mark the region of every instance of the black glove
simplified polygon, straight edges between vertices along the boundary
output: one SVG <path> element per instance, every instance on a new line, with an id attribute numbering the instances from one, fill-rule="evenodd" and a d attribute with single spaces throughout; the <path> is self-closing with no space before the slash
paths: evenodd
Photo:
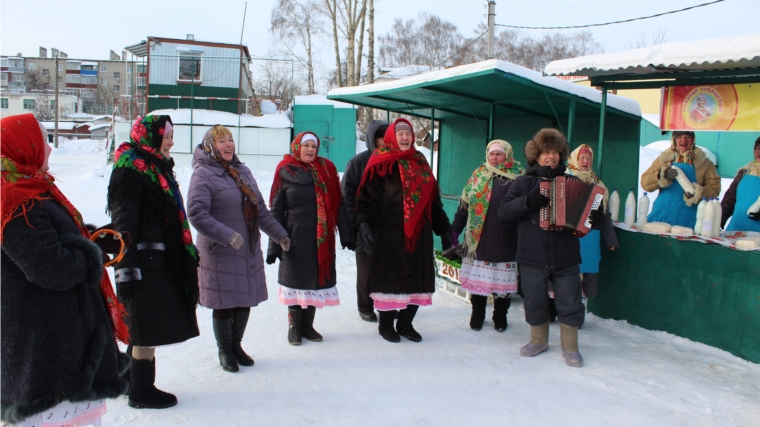
<path id="1" fill-rule="evenodd" d="M 536 193 L 532 193 L 527 196 L 526 204 L 529 208 L 534 209 L 541 208 L 545 207 L 549 205 L 549 198 L 537 192 Z"/>
<path id="2" fill-rule="evenodd" d="M 452 237 L 450 232 L 446 232 L 440 236 L 442 246 L 442 250 L 445 251 L 451 248 L 452 246 Z"/>
<path id="3" fill-rule="evenodd" d="M 268 255 L 266 259 L 266 263 L 270 265 L 274 264 L 275 260 L 279 258 L 277 255 Z"/>
<path id="4" fill-rule="evenodd" d="M 352 251 L 355 251 L 357 247 L 356 243 L 352 241 L 350 241 L 343 244 L 343 249 L 348 249 Z"/>
<path id="5" fill-rule="evenodd" d="M 664 173 L 664 178 L 671 180 L 675 180 L 678 174 L 678 173 L 675 169 L 669 168 Z"/>
<path id="6" fill-rule="evenodd" d="M 367 223 L 361 223 L 359 229 L 359 244 L 361 244 L 367 254 L 371 255 L 374 242 L 374 234 L 371 226 Z"/>
<path id="7" fill-rule="evenodd" d="M 105 234 L 104 237 L 95 239 L 94 242 L 105 252 L 109 254 L 118 254 L 120 251 L 121 245 L 119 240 L 114 238 L 114 236 L 109 234 Z M 92 224 L 86 224 L 86 226 L 92 235 L 97 235 L 99 230 L 108 229 L 113 230 L 113 223 L 110 223 L 96 229 Z M 125 244 L 127 248 L 132 242 L 130 233 L 126 231 L 120 232 Z"/>
<path id="8" fill-rule="evenodd" d="M 747 216 L 752 220 L 756 220 L 754 221 L 760 220 L 760 212 L 754 212 L 752 213 L 751 213 Z"/>
<path id="9" fill-rule="evenodd" d="M 601 205 L 599 209 L 594 210 L 589 214 L 589 218 L 592 229 L 599 229 L 603 223 L 604 217 L 604 213 L 603 208 Z"/>
<path id="10" fill-rule="evenodd" d="M 451 248 L 447 250 L 442 252 L 442 256 L 447 259 L 452 260 L 461 260 L 462 258 L 462 252 L 464 244 L 461 245 L 458 245 Z"/>

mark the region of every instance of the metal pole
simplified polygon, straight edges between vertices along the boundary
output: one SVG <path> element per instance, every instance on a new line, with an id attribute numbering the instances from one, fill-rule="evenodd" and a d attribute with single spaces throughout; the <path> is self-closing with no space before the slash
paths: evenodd
<path id="1" fill-rule="evenodd" d="M 191 105 L 190 136 L 190 143 L 191 151 L 193 148 L 193 126 L 194 104 L 194 78 L 196 67 L 195 62 L 195 58 L 193 55 L 192 60 L 191 85 Z"/>
<path id="2" fill-rule="evenodd" d="M 55 64 L 55 108 L 54 139 L 54 147 L 58 149 L 58 133 L 59 109 L 58 105 L 59 101 L 59 96 L 58 92 L 59 90 L 58 81 L 58 77 L 59 57 L 56 57 Z"/>
<path id="3" fill-rule="evenodd" d="M 495 8 L 496 4 L 494 0 L 489 0 L 488 5 L 488 28 L 487 51 L 487 59 L 494 59 L 494 47 L 495 15 Z"/>
<path id="4" fill-rule="evenodd" d="M 430 133 L 431 143 L 430 147 L 431 155 L 431 169 L 435 166 L 435 150 L 434 152 L 435 145 L 435 109 L 431 107 L 431 129 Z M 437 179 L 438 173 L 437 167 L 432 171 Z"/>
<path id="5" fill-rule="evenodd" d="M 490 104 L 489 119 L 488 140 L 486 143 L 488 143 L 494 139 L 494 133 L 495 123 L 494 125 L 495 113 L 496 105 L 494 104 Z"/>
<path id="6" fill-rule="evenodd" d="M 389 123 L 390 123 L 390 110 L 386 110 L 386 122 Z"/>
<path id="7" fill-rule="evenodd" d="M 602 177 L 602 167 L 603 145 L 605 122 L 605 115 L 607 99 L 607 89 L 602 86 L 602 98 L 600 116 L 599 141 L 598 142 L 597 152 L 595 155 L 596 168 L 597 173 L 600 178 Z"/>
<path id="8" fill-rule="evenodd" d="M 574 127 L 574 123 L 576 108 L 576 100 L 570 101 L 568 118 L 568 122 L 567 141 L 569 146 L 571 150 L 573 149 L 572 140 L 572 136 Z"/>

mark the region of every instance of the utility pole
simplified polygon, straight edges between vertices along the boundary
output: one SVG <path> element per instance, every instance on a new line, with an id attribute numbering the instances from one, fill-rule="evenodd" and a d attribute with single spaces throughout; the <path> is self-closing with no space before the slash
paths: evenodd
<path id="1" fill-rule="evenodd" d="M 495 12 L 495 8 L 496 4 L 494 0 L 489 0 L 488 5 L 488 30 L 487 53 L 487 59 L 494 59 L 494 44 Z"/>
<path id="2" fill-rule="evenodd" d="M 59 102 L 59 91 L 58 80 L 59 58 L 60 57 L 56 56 L 55 63 L 55 112 L 54 135 L 54 147 L 58 149 L 58 136 L 59 106 L 58 108 Z"/>

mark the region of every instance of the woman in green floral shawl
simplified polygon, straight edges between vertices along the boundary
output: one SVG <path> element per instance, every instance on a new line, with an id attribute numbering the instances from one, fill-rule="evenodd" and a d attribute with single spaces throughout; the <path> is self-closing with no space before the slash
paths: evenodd
<path id="1" fill-rule="evenodd" d="M 195 311 L 198 301 L 197 252 L 192 240 L 183 200 L 173 170 L 174 164 L 170 152 L 173 145 L 173 126 L 169 116 L 153 116 L 149 115 L 136 122 L 130 133 L 130 142 L 121 144 L 114 154 L 114 166 L 108 189 L 108 206 L 115 229 L 129 231 L 133 240 L 122 261 L 115 265 L 115 277 L 118 297 L 124 305 L 128 314 L 125 320 L 129 327 L 132 362 L 130 374 L 129 405 L 138 408 L 163 408 L 176 405 L 177 397 L 155 388 L 155 347 L 179 343 L 199 335 Z"/>
<path id="2" fill-rule="evenodd" d="M 499 203 L 516 177 L 525 173 L 518 161 L 513 158 L 512 146 L 505 140 L 493 140 L 486 147 L 486 162 L 476 169 L 464 188 L 452 227 L 453 232 L 457 234 L 464 232 L 463 260 L 459 278 L 463 289 L 469 290 L 471 296 L 472 312 L 470 322 L 471 330 L 480 331 L 485 317 L 485 308 L 488 295 L 495 295 L 493 316 L 494 328 L 501 333 L 507 328 L 507 312 L 511 302 L 511 295 L 517 291 L 517 265 L 514 261 L 517 247 L 517 235 L 516 224 L 500 222 L 498 215 Z"/>

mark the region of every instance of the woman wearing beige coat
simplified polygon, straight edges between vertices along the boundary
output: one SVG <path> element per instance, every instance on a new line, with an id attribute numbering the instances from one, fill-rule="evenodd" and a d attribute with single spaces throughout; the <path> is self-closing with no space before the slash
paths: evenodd
<path id="1" fill-rule="evenodd" d="M 648 217 L 649 222 L 656 221 L 691 228 L 695 226 L 697 205 L 702 198 L 716 198 L 720 194 L 721 180 L 712 161 L 707 158 L 705 152 L 695 145 L 695 137 L 694 132 L 673 131 L 671 147 L 662 152 L 648 169 L 641 175 L 641 186 L 645 191 L 650 192 L 659 191 L 658 196 Z M 673 185 L 678 172 L 670 166 L 676 166 L 681 169 L 694 187 L 694 193 L 686 193 L 679 184 Z"/>

